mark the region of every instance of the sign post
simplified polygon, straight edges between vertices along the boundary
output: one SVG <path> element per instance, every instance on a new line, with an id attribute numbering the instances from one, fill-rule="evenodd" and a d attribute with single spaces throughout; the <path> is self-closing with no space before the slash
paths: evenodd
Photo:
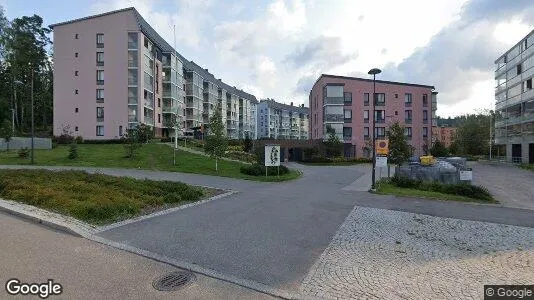
<path id="1" fill-rule="evenodd" d="M 266 174 L 266 178 L 268 175 L 268 171 L 267 171 L 269 166 L 277 166 L 278 168 L 278 174 L 279 176 L 280 156 L 280 145 L 265 145 L 265 160 Z"/>

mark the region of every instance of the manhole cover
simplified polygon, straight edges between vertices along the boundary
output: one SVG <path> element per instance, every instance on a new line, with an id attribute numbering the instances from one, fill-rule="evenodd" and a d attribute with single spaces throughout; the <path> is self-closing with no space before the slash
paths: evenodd
<path id="1" fill-rule="evenodd" d="M 158 279 L 156 279 L 153 283 L 154 288 L 161 291 L 174 291 L 184 287 L 190 283 L 195 279 L 195 275 L 192 272 L 178 271 L 177 272 L 173 272 L 165 275 Z"/>

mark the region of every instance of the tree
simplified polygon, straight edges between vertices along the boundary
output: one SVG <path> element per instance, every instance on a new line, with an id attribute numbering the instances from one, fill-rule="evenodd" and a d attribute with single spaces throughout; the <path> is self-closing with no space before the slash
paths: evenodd
<path id="1" fill-rule="evenodd" d="M 326 130 L 328 134 L 328 139 L 325 143 L 326 152 L 327 156 L 332 157 L 338 157 L 342 155 L 343 149 L 343 145 L 339 138 L 336 134 L 335 130 L 331 126 L 327 125 Z"/>
<path id="2" fill-rule="evenodd" d="M 387 136 L 389 140 L 389 154 L 388 159 L 391 163 L 395 164 L 400 165 L 407 161 L 411 155 L 413 148 L 412 146 L 408 144 L 405 134 L 404 127 L 397 122 L 396 122 L 390 126 L 387 132 Z"/>
<path id="3" fill-rule="evenodd" d="M 249 135 L 246 135 L 246 136 L 243 142 L 243 151 L 248 153 L 249 152 L 251 151 L 253 147 L 253 143 L 251 137 L 250 139 Z"/>
<path id="4" fill-rule="evenodd" d="M 449 156 L 449 151 L 441 141 L 437 140 L 436 140 L 432 146 L 430 150 L 431 155 L 432 155 L 435 157 L 444 157 Z"/>
<path id="5" fill-rule="evenodd" d="M 11 122 L 10 122 L 7 120 L 6 119 L 3 123 L 2 127 L 0 127 L 0 137 L 4 139 L 6 143 L 6 148 L 9 153 L 9 147 L 10 141 L 13 135 L 13 130 Z"/>
<path id="6" fill-rule="evenodd" d="M 227 149 L 228 145 L 228 140 L 224 132 L 225 127 L 222 121 L 221 111 L 220 113 L 219 105 L 217 105 L 213 114 L 210 119 L 208 131 L 209 132 L 206 141 L 204 151 L 210 155 L 210 157 L 215 158 L 215 168 L 218 172 L 218 161 L 225 153 Z"/>
<path id="7" fill-rule="evenodd" d="M 129 129 L 125 132 L 127 133 L 121 137 L 121 140 L 123 140 L 125 152 L 125 157 L 128 158 L 133 158 L 135 155 L 135 151 L 141 147 L 142 145 L 139 139 L 139 133 L 138 126 L 134 129 Z"/>
<path id="8" fill-rule="evenodd" d="M 491 112 L 481 112 L 476 114 L 469 114 L 461 117 L 456 133 L 455 143 L 457 144 L 459 152 L 462 154 L 471 155 L 481 155 L 489 153 L 489 144 L 490 128 Z"/>
<path id="9" fill-rule="evenodd" d="M 141 124 L 137 126 L 136 127 L 136 132 L 137 138 L 140 143 L 148 143 L 153 137 L 154 136 L 153 129 L 149 126 L 145 124 Z"/>

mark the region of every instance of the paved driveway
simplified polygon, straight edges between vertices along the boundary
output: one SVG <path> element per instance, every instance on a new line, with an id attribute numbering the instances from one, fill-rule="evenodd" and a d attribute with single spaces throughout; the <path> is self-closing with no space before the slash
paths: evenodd
<path id="1" fill-rule="evenodd" d="M 485 186 L 503 206 L 510 207 L 528 209 L 534 210 L 534 172 L 503 164 L 475 163 L 471 163 L 473 170 L 473 183 L 479 185 Z"/>

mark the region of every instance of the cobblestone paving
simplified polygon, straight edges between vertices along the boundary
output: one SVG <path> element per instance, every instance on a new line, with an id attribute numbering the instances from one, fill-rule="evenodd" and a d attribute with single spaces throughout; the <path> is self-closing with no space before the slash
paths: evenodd
<path id="1" fill-rule="evenodd" d="M 342 299 L 483 299 L 483 284 L 534 284 L 534 228 L 523 227 L 429 216 L 411 213 L 372 208 L 356 207 L 342 225 L 331 243 L 311 269 L 301 284 L 300 291 L 304 294 L 323 298 Z"/>

